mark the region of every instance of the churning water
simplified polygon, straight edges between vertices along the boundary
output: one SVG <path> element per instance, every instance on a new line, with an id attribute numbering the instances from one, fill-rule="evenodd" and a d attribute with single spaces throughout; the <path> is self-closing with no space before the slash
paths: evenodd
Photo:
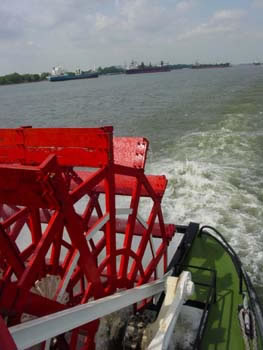
<path id="1" fill-rule="evenodd" d="M 193 221 L 211 225 L 221 231 L 240 256 L 256 287 L 262 300 L 263 296 L 263 99 L 263 66 L 238 66 L 224 69 L 193 70 L 187 69 L 163 73 L 128 76 L 123 75 L 102 77 L 96 79 L 51 83 L 47 82 L 0 87 L 0 113 L 1 127 L 15 127 L 23 125 L 32 125 L 36 127 L 69 126 L 91 126 L 114 125 L 115 135 L 132 136 L 146 136 L 150 142 L 147 173 L 165 174 L 169 180 L 167 192 L 163 200 L 164 215 L 167 222 L 183 224 Z"/>

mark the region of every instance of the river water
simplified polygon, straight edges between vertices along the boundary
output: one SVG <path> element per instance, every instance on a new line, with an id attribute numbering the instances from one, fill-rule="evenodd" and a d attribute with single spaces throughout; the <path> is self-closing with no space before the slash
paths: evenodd
<path id="1" fill-rule="evenodd" d="M 165 174 L 170 181 L 163 201 L 164 213 L 167 222 L 183 224 L 193 221 L 214 226 L 222 233 L 238 253 L 263 300 L 263 97 L 263 66 L 236 66 L 231 68 L 196 70 L 186 69 L 163 73 L 136 75 L 101 76 L 97 79 L 52 83 L 46 82 L 0 87 L 0 113 L 1 127 L 15 127 L 23 125 L 31 125 L 35 127 L 70 126 L 91 126 L 114 125 L 115 135 L 130 136 L 144 136 L 150 140 L 147 173 Z"/>

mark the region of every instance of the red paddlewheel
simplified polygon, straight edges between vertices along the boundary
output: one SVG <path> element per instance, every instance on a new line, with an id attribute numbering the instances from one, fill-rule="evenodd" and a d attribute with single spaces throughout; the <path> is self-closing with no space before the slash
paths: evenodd
<path id="1" fill-rule="evenodd" d="M 0 129 L 0 218 L 0 312 L 7 321 L 8 326 L 22 322 L 29 318 L 43 316 L 93 299 L 97 299 L 113 293 L 119 289 L 125 289 L 148 282 L 164 272 L 167 267 L 167 246 L 175 231 L 174 225 L 164 225 L 161 207 L 161 200 L 168 182 L 164 176 L 145 176 L 144 171 L 148 142 L 142 138 L 113 138 L 111 126 L 102 128 L 40 129 L 29 128 L 9 129 Z M 66 341 L 71 349 L 76 349 L 79 337 L 84 335 L 84 350 L 92 347 L 98 323 L 94 322 L 78 329 L 59 339 L 62 350 Z"/>

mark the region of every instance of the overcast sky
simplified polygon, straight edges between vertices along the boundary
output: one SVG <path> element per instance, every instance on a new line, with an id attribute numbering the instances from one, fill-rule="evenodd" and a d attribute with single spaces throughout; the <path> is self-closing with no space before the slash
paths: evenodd
<path id="1" fill-rule="evenodd" d="M 123 0 L 0 0 L 0 75 L 16 72 L 23 73 L 37 73 L 50 71 L 53 66 L 60 65 L 69 70 L 93 68 L 95 66 L 123 65 L 129 63 L 133 60 L 146 63 L 158 63 L 162 60 L 171 63 L 209 63 L 222 62 L 241 63 L 257 61 L 263 61 L 263 0 Z"/>

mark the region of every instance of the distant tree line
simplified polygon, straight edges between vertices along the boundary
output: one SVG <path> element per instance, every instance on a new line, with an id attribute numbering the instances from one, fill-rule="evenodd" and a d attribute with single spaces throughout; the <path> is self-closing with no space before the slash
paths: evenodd
<path id="1" fill-rule="evenodd" d="M 21 74 L 14 72 L 16 73 L 9 74 L 4 76 L 0 76 L 0 85 L 17 84 L 21 83 L 38 82 L 46 79 L 46 78 L 49 74 L 50 73 L 33 74 Z"/>
<path id="2" fill-rule="evenodd" d="M 40 74 L 21 74 L 14 72 L 16 73 L 9 74 L 4 76 L 0 76 L 0 85 L 16 84 L 23 83 L 37 82 L 45 80 L 50 73 L 45 72 Z M 103 67 L 105 68 L 99 67 L 97 70 L 98 73 L 102 75 L 107 74 L 120 74 L 125 73 L 125 69 L 123 67 L 115 66 L 110 66 L 108 67 Z M 191 68 L 192 65 L 180 64 L 175 64 L 173 65 L 169 64 L 170 68 L 173 69 Z M 163 61 L 161 61 L 161 65 L 164 65 Z M 142 61 L 141 65 L 144 66 L 144 64 Z M 148 65 L 151 66 L 151 63 Z"/>

